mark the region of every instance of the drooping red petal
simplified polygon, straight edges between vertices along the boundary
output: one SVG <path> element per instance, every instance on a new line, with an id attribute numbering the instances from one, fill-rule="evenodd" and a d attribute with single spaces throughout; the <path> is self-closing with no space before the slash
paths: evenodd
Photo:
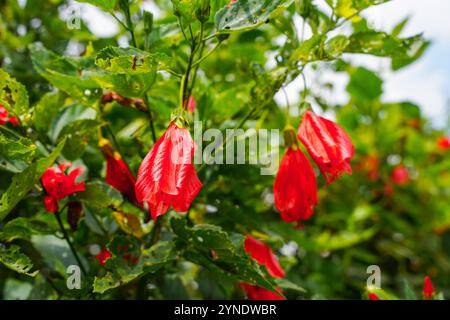
<path id="1" fill-rule="evenodd" d="M 266 289 L 256 286 L 251 285 L 249 284 L 243 283 L 239 285 L 241 286 L 241 288 L 245 290 L 247 294 L 249 300 L 286 300 L 282 296 L 275 293 Z M 277 289 L 281 294 L 281 289 L 277 288 Z"/>
<path id="2" fill-rule="evenodd" d="M 298 137 L 306 148 L 308 152 L 318 166 L 329 184 L 344 173 L 352 174 L 352 170 L 350 165 L 350 161 L 354 156 L 354 147 L 347 133 L 340 127 L 336 123 L 314 114 L 313 112 L 307 111 L 304 116 L 298 131 Z"/>
<path id="3" fill-rule="evenodd" d="M 271 276 L 278 278 L 282 278 L 286 275 L 284 271 L 280 265 L 275 255 L 269 246 L 258 240 L 249 235 L 247 235 L 244 242 L 244 248 L 247 253 L 260 264 L 265 265 L 268 272 Z"/>
<path id="4" fill-rule="evenodd" d="M 58 204 L 56 199 L 51 196 L 45 196 L 44 199 L 44 203 L 45 207 L 48 212 L 52 212 L 54 213 L 58 212 Z"/>
<path id="5" fill-rule="evenodd" d="M 314 213 L 313 209 L 317 202 L 317 188 L 314 170 L 306 157 L 298 147 L 295 151 L 293 148 L 289 148 L 286 152 L 281 161 L 279 169 L 275 179 L 273 187 L 275 206 L 280 212 L 282 219 L 287 222 L 291 222 L 309 219 Z"/>
<path id="6" fill-rule="evenodd" d="M 116 159 L 116 158 L 112 156 L 108 156 L 107 159 L 106 178 L 106 182 L 113 187 L 118 190 L 128 198 L 132 203 L 137 203 L 135 192 L 135 180 L 130 170 L 124 161 L 120 158 Z"/>
<path id="7" fill-rule="evenodd" d="M 171 205 L 176 212 L 184 212 L 188 210 L 192 202 L 200 190 L 202 185 L 198 178 L 194 167 L 192 163 L 192 159 L 194 152 L 194 143 L 188 130 L 178 127 L 176 124 L 172 123 L 162 137 L 158 140 L 143 161 L 139 169 L 135 187 L 137 200 L 141 203 L 146 202 L 150 209 L 153 219 L 165 213 Z"/>
<path id="8" fill-rule="evenodd" d="M 76 168 L 72 170 L 64 181 L 65 182 L 64 187 L 63 193 L 65 197 L 77 192 L 81 192 L 85 190 L 85 184 L 86 183 L 82 182 L 77 183 L 76 181 L 80 175 L 82 175 L 84 170 L 81 168 Z"/>
<path id="9" fill-rule="evenodd" d="M 424 279 L 423 293 L 425 299 L 431 299 L 433 298 L 435 294 L 435 290 L 432 282 L 429 276 L 426 276 Z"/>

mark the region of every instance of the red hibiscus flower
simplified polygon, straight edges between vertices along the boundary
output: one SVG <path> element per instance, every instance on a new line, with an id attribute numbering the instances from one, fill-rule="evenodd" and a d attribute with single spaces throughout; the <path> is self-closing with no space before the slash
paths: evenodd
<path id="1" fill-rule="evenodd" d="M 134 203 L 138 204 L 135 194 L 135 181 L 134 177 L 126 163 L 123 160 L 119 153 L 115 151 L 109 141 L 105 139 L 100 139 L 99 144 L 107 162 L 106 175 L 106 182 L 113 187 L 122 193 L 129 200 Z"/>
<path id="2" fill-rule="evenodd" d="M 77 183 L 76 180 L 83 171 L 83 168 L 76 168 L 70 171 L 66 176 L 65 171 L 72 165 L 69 163 L 65 163 L 55 167 L 51 167 L 47 169 L 41 177 L 41 181 L 46 193 L 44 200 L 44 204 L 48 212 L 58 212 L 58 201 L 74 193 L 84 191 L 85 187 L 84 182 Z"/>
<path id="3" fill-rule="evenodd" d="M 345 172 L 352 175 L 352 170 L 350 165 L 350 161 L 354 155 L 354 147 L 347 133 L 335 123 L 317 115 L 310 111 L 306 111 L 298 131 L 298 137 L 305 146 L 311 156 L 316 163 L 326 179 L 327 183 L 333 182 L 335 178 L 338 178 Z"/>
<path id="4" fill-rule="evenodd" d="M 245 290 L 250 301 L 251 300 L 286 300 L 282 296 L 275 293 L 266 289 L 248 284 L 243 283 L 239 285 L 241 286 L 241 288 Z M 277 289 L 281 294 L 281 291 L 278 287 Z"/>
<path id="5" fill-rule="evenodd" d="M 189 208 L 192 202 L 202 187 L 192 163 L 192 159 L 194 152 L 194 143 L 188 130 L 179 126 L 172 122 L 167 130 L 161 138 L 157 141 L 143 161 L 140 166 L 135 187 L 137 200 L 141 203 L 145 202 L 148 204 L 153 220 L 167 212 L 171 205 L 176 212 L 186 212 Z"/>
<path id="6" fill-rule="evenodd" d="M 292 127 L 285 130 L 285 139 L 288 149 L 281 161 L 280 166 L 273 185 L 274 198 L 275 206 L 279 211 L 283 220 L 287 222 L 291 222 L 309 219 L 314 213 L 313 209 L 317 202 L 317 190 L 315 173 L 311 165 L 306 157 L 300 149 L 295 135 L 295 131 Z"/>
<path id="7" fill-rule="evenodd" d="M 404 185 L 408 183 L 410 179 L 409 172 L 407 168 L 403 165 L 399 165 L 393 169 L 391 176 L 393 183 L 397 185 Z"/>
<path id="8" fill-rule="evenodd" d="M 0 105 L 0 125 L 3 125 L 9 122 L 10 123 L 14 126 L 18 125 L 18 118 L 14 116 L 13 117 L 9 117 L 9 113 L 4 107 L 1 103 Z"/>
<path id="9" fill-rule="evenodd" d="M 439 148 L 440 149 L 444 151 L 448 151 L 446 150 L 450 149 L 450 138 L 448 137 L 442 136 L 437 139 L 437 144 Z"/>
<path id="10" fill-rule="evenodd" d="M 104 266 L 107 260 L 112 256 L 110 252 L 105 248 L 96 256 L 96 257 L 99 262 L 101 266 Z"/>
<path id="11" fill-rule="evenodd" d="M 423 294 L 425 299 L 433 299 L 434 295 L 435 295 L 435 290 L 432 282 L 429 276 L 426 276 L 424 279 Z"/>
<path id="12" fill-rule="evenodd" d="M 368 295 L 368 299 L 371 300 L 381 300 L 377 295 L 373 293 L 369 293 Z"/>
<path id="13" fill-rule="evenodd" d="M 282 278 L 285 276 L 285 272 L 281 267 L 275 255 L 272 251 L 270 247 L 266 245 L 262 242 L 256 239 L 249 235 L 247 235 L 244 242 L 244 248 L 246 252 L 250 254 L 250 256 L 260 264 L 264 265 L 271 276 L 278 278 Z"/>

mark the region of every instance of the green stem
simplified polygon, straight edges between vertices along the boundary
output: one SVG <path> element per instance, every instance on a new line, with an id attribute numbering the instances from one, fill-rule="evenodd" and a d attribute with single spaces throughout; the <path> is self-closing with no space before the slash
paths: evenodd
<path id="1" fill-rule="evenodd" d="M 90 212 L 91 215 L 93 219 L 96 223 L 102 232 L 108 239 L 110 238 L 109 234 L 106 229 L 105 229 L 103 225 L 99 220 L 98 218 L 94 213 Z"/>
<path id="2" fill-rule="evenodd" d="M 215 33 L 211 35 L 204 38 L 203 41 L 206 41 L 215 37 L 219 34 Z"/>
<path id="3" fill-rule="evenodd" d="M 132 21 L 130 12 L 129 3 L 128 4 L 124 9 L 123 9 L 126 21 L 127 29 L 130 32 L 131 38 L 132 43 L 135 48 L 137 48 L 137 44 L 135 35 L 134 30 L 134 26 Z"/>
<path id="4" fill-rule="evenodd" d="M 62 232 L 64 237 L 68 244 L 74 256 L 80 267 L 80 268 L 84 275 L 85 276 L 87 277 L 87 273 L 71 241 L 67 232 L 64 227 L 60 216 L 60 212 L 57 212 L 54 214 L 57 220 L 59 226 Z"/>
<path id="5" fill-rule="evenodd" d="M 159 238 L 163 224 L 162 223 L 162 217 L 157 217 L 154 222 L 154 226 L 151 232 L 150 246 L 152 246 L 156 243 Z"/>
<path id="6" fill-rule="evenodd" d="M 216 49 L 220 46 L 221 42 L 218 42 L 209 52 L 198 60 L 193 64 L 193 67 L 196 67 L 209 57 L 210 55 L 214 53 Z"/>
<path id="7" fill-rule="evenodd" d="M 191 95 L 193 90 L 196 82 L 199 65 L 201 64 L 197 63 L 198 64 L 193 63 L 192 67 L 194 68 L 193 73 L 191 84 L 187 91 L 186 95 L 188 99 Z M 199 57 L 197 61 L 198 62 L 203 59 L 202 58 L 203 53 L 205 46 L 205 41 L 202 41 L 204 32 L 204 23 L 201 23 L 201 27 L 199 39 L 200 39 Z"/>
<path id="8" fill-rule="evenodd" d="M 256 112 L 257 108 L 258 107 L 253 107 L 247 114 L 234 128 L 234 130 L 236 130 L 242 127 L 252 115 Z M 231 140 L 229 139 L 234 139 L 234 137 L 232 134 L 231 136 L 227 136 L 227 138 L 222 143 L 219 149 L 223 149 L 226 144 Z M 204 169 L 209 159 L 206 161 L 198 168 L 197 173 L 198 173 Z"/>
<path id="9" fill-rule="evenodd" d="M 149 100 L 147 94 L 144 94 L 144 101 L 147 106 L 147 111 L 149 119 L 151 131 L 152 133 L 153 142 L 156 143 L 157 141 L 157 137 L 154 124 L 153 117 L 150 106 Z"/>
<path id="10" fill-rule="evenodd" d="M 178 18 L 178 22 L 182 33 L 184 37 L 189 44 L 190 45 L 192 46 L 192 44 L 191 40 L 189 40 L 184 30 L 181 19 L 180 17 L 176 17 Z"/>
<path id="11" fill-rule="evenodd" d="M 290 116 L 291 118 L 290 109 L 290 105 L 288 95 L 284 87 L 281 88 L 281 89 L 285 97 L 286 103 L 286 110 L 287 124 L 290 124 Z"/>

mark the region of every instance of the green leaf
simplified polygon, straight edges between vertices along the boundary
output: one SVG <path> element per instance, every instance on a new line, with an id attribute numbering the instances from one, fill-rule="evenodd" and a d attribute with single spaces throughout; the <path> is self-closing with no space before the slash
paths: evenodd
<path id="1" fill-rule="evenodd" d="M 282 67 L 271 70 L 270 72 L 262 72 L 256 75 L 256 82 L 254 86 L 251 90 L 251 105 L 256 106 L 261 109 L 268 105 L 269 103 L 273 101 L 273 97 L 278 90 L 279 90 L 286 79 L 288 74 L 288 70 L 289 69 Z"/>
<path id="2" fill-rule="evenodd" d="M 38 181 L 46 169 L 52 165 L 65 145 L 65 138 L 57 146 L 48 157 L 40 159 L 28 167 L 22 172 L 17 174 L 13 177 L 12 182 L 6 191 L 2 195 L 0 202 L 0 221 L 4 219 L 9 213 L 18 203 L 22 199 L 23 199 Z"/>
<path id="3" fill-rule="evenodd" d="M 86 94 L 89 90 L 98 89 L 99 85 L 91 79 L 91 74 L 97 71 L 93 58 L 75 58 L 61 57 L 39 45 L 34 44 L 29 47 L 32 62 L 34 67 L 39 74 L 50 82 L 54 86 L 74 97 L 85 99 L 90 98 Z"/>
<path id="4" fill-rule="evenodd" d="M 44 133 L 48 131 L 49 126 L 52 122 L 54 117 L 57 113 L 64 105 L 64 96 L 61 92 L 57 91 L 58 92 L 50 92 L 43 95 L 39 102 L 35 105 L 34 112 L 34 123 L 35 127 L 39 132 Z"/>
<path id="5" fill-rule="evenodd" d="M 96 6 L 108 12 L 110 12 L 114 10 L 117 4 L 117 0 L 78 0 L 76 1 L 88 3 Z"/>
<path id="6" fill-rule="evenodd" d="M 403 280 L 404 284 L 404 295 L 406 300 L 418 300 L 418 298 L 416 294 L 414 292 L 409 283 L 406 279 Z"/>
<path id="7" fill-rule="evenodd" d="M 383 91 L 382 87 L 383 81 L 373 72 L 363 67 L 359 67 L 350 71 L 350 80 L 346 88 L 350 95 L 354 98 L 359 101 L 370 100 L 374 100 L 380 97 Z"/>
<path id="8" fill-rule="evenodd" d="M 96 81 L 98 85 L 105 89 L 116 92 L 123 96 L 130 98 L 139 97 L 143 97 L 145 93 L 149 91 L 156 79 L 156 72 L 147 74 L 138 74 L 134 75 L 122 74 L 110 74 L 106 72 L 91 73 L 91 79 Z"/>
<path id="9" fill-rule="evenodd" d="M 430 43 L 423 38 L 421 34 L 406 38 L 397 38 L 384 32 L 372 31 L 360 32 L 354 34 L 349 37 L 349 43 L 345 50 L 348 53 L 361 53 L 384 57 L 392 57 L 392 70 L 397 70 L 410 64 L 420 58 L 428 47 Z"/>
<path id="10" fill-rule="evenodd" d="M 215 20 L 215 25 L 218 33 L 229 33 L 235 31 L 240 31 L 253 29 L 282 14 L 284 10 L 292 4 L 294 0 L 240 0 L 238 1 L 226 6 L 216 13 Z"/>
<path id="11" fill-rule="evenodd" d="M 50 268 L 58 272 L 62 275 L 67 276 L 67 267 L 71 265 L 79 265 L 69 246 L 66 240 L 53 235 L 33 235 L 31 238 L 31 242 L 34 247 L 39 253 L 46 265 Z M 81 261 L 86 268 L 88 265 L 86 259 L 83 255 L 79 254 Z"/>
<path id="12" fill-rule="evenodd" d="M 325 49 L 327 56 L 332 57 L 330 58 L 336 59 L 340 57 L 344 52 L 350 41 L 347 37 L 342 35 L 338 35 L 327 41 L 325 45 Z"/>
<path id="13" fill-rule="evenodd" d="M 32 61 L 36 71 L 53 85 L 71 96 L 79 99 L 87 105 L 91 106 L 94 102 L 98 101 L 101 88 L 117 92 L 122 95 L 129 98 L 142 97 L 151 87 L 156 79 L 156 58 L 150 55 L 144 59 L 145 63 L 133 70 L 133 63 L 127 64 L 132 56 L 113 56 L 114 53 L 135 52 L 139 52 L 138 49 L 122 49 L 118 48 L 114 49 L 108 48 L 98 57 L 98 63 L 104 67 L 121 73 L 112 73 L 97 66 L 94 58 L 85 58 L 61 57 L 41 46 L 35 45 L 31 45 L 30 49 Z M 153 61 L 155 65 L 150 68 L 149 61 Z M 144 73 L 147 67 L 151 72 Z"/>
<path id="14" fill-rule="evenodd" d="M 6 72 L 0 68 L 0 102 L 4 107 L 8 111 L 14 115 L 19 117 L 24 116 L 28 113 L 29 108 L 29 104 L 28 95 L 26 89 L 23 85 L 13 78 Z"/>
<path id="15" fill-rule="evenodd" d="M 307 291 L 303 288 L 292 282 L 284 278 L 279 278 L 274 280 L 278 288 L 279 287 L 282 289 L 295 291 L 299 293 L 306 293 Z"/>
<path id="16" fill-rule="evenodd" d="M 123 200 L 121 193 L 117 190 L 109 185 L 101 181 L 95 181 L 93 182 L 87 182 L 85 185 L 85 191 L 78 193 L 74 196 L 76 200 L 87 203 L 87 205 L 99 208 L 105 208 L 111 206 L 118 207 L 122 204 Z"/>
<path id="17" fill-rule="evenodd" d="M 10 269 L 14 271 L 28 276 L 35 277 L 39 271 L 30 272 L 33 268 L 33 264 L 29 257 L 20 252 L 20 247 L 13 245 L 7 247 L 0 243 L 0 262 Z"/>
<path id="18" fill-rule="evenodd" d="M 7 278 L 4 284 L 2 300 L 25 300 L 29 299 L 33 286 L 30 282 L 20 281 L 13 278 Z"/>
<path id="19" fill-rule="evenodd" d="M 140 251 L 138 242 L 122 236 L 119 236 L 114 238 L 108 246 L 108 250 L 112 253 L 112 257 L 106 261 L 105 267 L 108 271 L 105 276 L 95 278 L 93 286 L 94 292 L 99 293 L 103 293 L 109 290 L 126 284 L 150 272 L 155 272 L 168 263 L 174 260 L 176 256 L 173 243 L 166 241 L 161 241 L 148 249 Z M 136 264 L 126 258 L 131 256 L 140 257 Z"/>
<path id="20" fill-rule="evenodd" d="M 244 236 L 237 234 L 228 234 L 222 230 L 219 226 L 214 225 L 202 224 L 196 225 L 191 228 L 187 226 L 185 220 L 180 218 L 171 218 L 171 226 L 179 241 L 180 247 L 184 252 L 184 257 L 188 260 L 203 266 L 211 271 L 211 272 L 243 282 L 259 286 L 277 293 L 274 284 L 265 277 L 258 264 L 247 255 L 243 249 Z"/>
<path id="21" fill-rule="evenodd" d="M 115 47 L 106 47 L 97 54 L 95 62 L 97 66 L 108 72 L 123 74 L 143 74 L 154 73 L 158 64 L 154 57 L 148 53 L 132 47 L 125 48 Z"/>
<path id="22" fill-rule="evenodd" d="M 0 156 L 1 156 L 9 160 L 20 160 L 28 162 L 32 160 L 35 154 L 36 149 L 36 145 L 30 140 L 26 138 L 20 137 L 22 138 L 16 139 L 10 138 L 0 133 Z"/>
<path id="23" fill-rule="evenodd" d="M 62 152 L 68 160 L 75 160 L 79 158 L 83 154 L 85 149 L 88 144 L 90 139 L 94 134 L 95 130 L 100 126 L 101 126 L 101 122 L 91 119 L 82 119 L 71 122 L 64 127 L 59 134 L 58 141 L 66 139 L 66 143 Z"/>
<path id="24" fill-rule="evenodd" d="M 337 233 L 338 234 L 331 234 L 330 232 L 326 231 L 318 235 L 314 238 L 315 246 L 319 251 L 339 250 L 354 246 L 357 244 L 368 240 L 374 236 L 379 229 L 372 227 L 374 228 L 367 229 L 363 231 L 357 232 L 353 232 L 345 230 Z"/>
<path id="25" fill-rule="evenodd" d="M 391 32 L 391 36 L 395 37 L 399 36 L 402 31 L 409 21 L 409 16 L 401 21 L 396 25 L 394 27 Z"/>
<path id="26" fill-rule="evenodd" d="M 300 47 L 294 50 L 290 58 L 291 61 L 300 61 L 305 63 L 323 59 L 324 57 L 324 44 L 326 39 L 326 35 L 313 35 L 312 37 L 305 41 L 301 43 Z"/>
<path id="27" fill-rule="evenodd" d="M 414 37 L 408 38 L 403 41 L 404 46 L 407 48 L 403 54 L 394 56 L 392 59 L 392 68 L 394 71 L 402 68 L 409 65 L 419 59 L 430 45 L 430 42 L 425 40 L 422 36 L 416 36 Z"/>
<path id="28" fill-rule="evenodd" d="M 367 8 L 374 5 L 378 5 L 389 1 L 391 0 L 336 0 L 336 6 L 334 7 L 336 14 L 342 17 L 350 19 L 356 21 L 360 19 L 357 15 L 358 13 Z M 331 0 L 326 1 L 333 7 Z"/>
<path id="29" fill-rule="evenodd" d="M 30 240 L 32 235 L 38 235 L 53 234 L 57 232 L 59 228 L 52 214 L 42 214 L 37 216 L 29 218 L 20 217 L 12 220 L 7 223 L 1 230 L 0 235 L 0 239 L 5 241 L 10 242 L 16 239 Z"/>
<path id="30" fill-rule="evenodd" d="M 174 14 L 181 17 L 186 20 L 187 23 L 190 23 L 196 20 L 196 11 L 197 7 L 196 2 L 195 0 L 171 0 L 173 6 L 174 12 Z"/>

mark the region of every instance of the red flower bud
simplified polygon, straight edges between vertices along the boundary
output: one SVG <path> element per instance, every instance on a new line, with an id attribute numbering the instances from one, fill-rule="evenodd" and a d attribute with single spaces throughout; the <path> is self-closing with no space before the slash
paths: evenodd
<path id="1" fill-rule="evenodd" d="M 450 149 L 450 139 L 449 137 L 441 136 L 443 137 L 439 137 L 437 141 L 437 144 L 440 150 L 444 151 L 448 151 L 446 150 Z"/>
<path id="2" fill-rule="evenodd" d="M 42 176 L 41 179 L 42 184 L 47 194 L 44 199 L 44 204 L 48 212 L 58 212 L 58 201 L 74 193 L 84 191 L 85 187 L 84 182 L 77 183 L 76 180 L 83 172 L 83 168 L 76 168 L 70 171 L 70 172 L 67 176 L 64 171 L 70 167 L 71 163 L 65 163 L 55 167 L 51 167 L 46 170 Z"/>
<path id="3" fill-rule="evenodd" d="M 101 266 L 104 266 L 107 260 L 112 256 L 110 252 L 105 248 L 96 256 Z"/>
<path id="4" fill-rule="evenodd" d="M 404 166 L 403 165 L 399 165 L 393 169 L 391 177 L 394 184 L 399 185 L 404 185 L 408 183 L 410 179 L 409 173 L 408 169 Z"/>
<path id="5" fill-rule="evenodd" d="M 188 130 L 180 127 L 172 122 L 167 130 L 161 138 L 157 141 L 143 161 L 139 169 L 135 187 L 137 200 L 140 203 L 146 202 L 149 206 L 153 220 L 167 212 L 171 205 L 176 212 L 186 212 L 189 208 L 192 202 L 202 187 L 192 163 L 192 159 L 194 152 L 194 143 Z"/>
<path id="6" fill-rule="evenodd" d="M 246 252 L 250 254 L 250 256 L 260 264 L 265 265 L 268 272 L 271 276 L 278 278 L 282 278 L 286 275 L 284 271 L 280 265 L 275 255 L 269 246 L 258 240 L 249 235 L 247 235 L 244 242 L 244 248 Z"/>
<path id="7" fill-rule="evenodd" d="M 347 133 L 335 123 L 317 115 L 310 111 L 306 111 L 299 128 L 297 136 L 304 145 L 326 179 L 327 183 L 333 182 L 335 178 L 338 178 L 345 172 L 352 175 L 352 170 L 350 165 L 350 161 L 354 155 L 354 147 Z"/>
<path id="8" fill-rule="evenodd" d="M 241 288 L 245 290 L 247 294 L 249 300 L 286 300 L 282 296 L 275 293 L 266 289 L 248 284 L 242 283 Z M 281 295 L 281 289 L 277 288 L 277 289 L 280 293 Z"/>
<path id="9" fill-rule="evenodd" d="M 192 96 L 190 96 L 187 104 L 187 109 L 189 113 L 194 113 L 194 112 L 196 108 L 196 101 L 194 97 Z"/>
<path id="10" fill-rule="evenodd" d="M 377 295 L 373 293 L 369 293 L 368 295 L 368 299 L 371 300 L 381 300 Z"/>
<path id="11" fill-rule="evenodd" d="M 423 293 L 425 299 L 431 299 L 433 298 L 435 294 L 435 290 L 432 282 L 429 276 L 426 276 L 424 279 Z"/>
<path id="12" fill-rule="evenodd" d="M 76 201 L 70 201 L 68 205 L 68 207 L 67 220 L 69 224 L 72 231 L 76 231 L 77 230 L 77 226 L 81 216 L 82 206 L 80 202 Z"/>
<path id="13" fill-rule="evenodd" d="M 291 147 L 290 146 L 281 161 L 279 169 L 275 179 L 273 188 L 274 196 L 275 206 L 279 211 L 283 220 L 289 223 L 290 222 L 309 219 L 314 213 L 313 209 L 317 202 L 317 190 L 315 173 L 311 165 L 306 157 L 296 144 Z"/>
<path id="14" fill-rule="evenodd" d="M 107 162 L 106 175 L 106 182 L 113 187 L 119 191 L 129 200 L 134 203 L 138 204 L 135 194 L 135 181 L 134 177 L 126 163 L 123 160 L 119 153 L 115 151 L 109 141 L 105 139 L 101 139 L 99 143 Z"/>
<path id="15" fill-rule="evenodd" d="M 3 125 L 9 122 L 10 123 L 14 126 L 18 125 L 19 122 L 17 117 L 13 116 L 14 117 L 9 117 L 9 113 L 4 107 L 1 103 L 0 106 L 0 125 Z"/>

